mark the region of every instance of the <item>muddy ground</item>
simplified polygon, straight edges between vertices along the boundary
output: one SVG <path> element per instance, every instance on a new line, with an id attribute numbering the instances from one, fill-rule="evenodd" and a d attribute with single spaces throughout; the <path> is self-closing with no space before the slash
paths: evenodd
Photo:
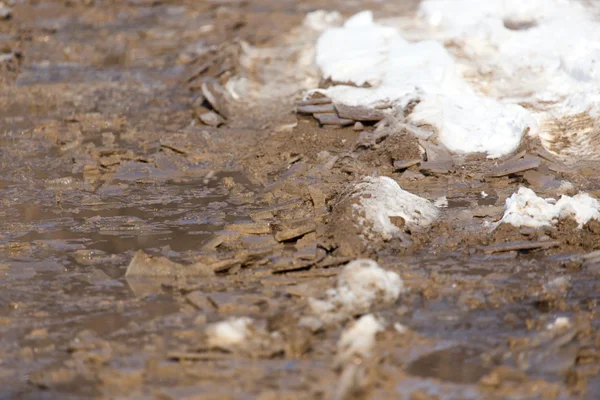
<path id="1" fill-rule="evenodd" d="M 504 200 L 522 184 L 554 197 L 562 180 L 573 183 L 566 191 L 600 194 L 599 165 L 586 163 L 566 164 L 543 152 L 535 143 L 525 143 L 511 161 L 472 156 L 434 165 L 407 162 L 421 157 L 416 140 L 407 132 L 382 132 L 369 123 L 362 129 L 321 126 L 311 117 L 285 108 L 278 114 L 257 105 L 236 108 L 218 128 L 204 124 L 199 117 L 214 108 L 202 95 L 201 86 L 210 77 L 221 83 L 237 73 L 240 40 L 258 46 L 277 45 L 290 28 L 299 25 L 307 12 L 319 9 L 340 10 L 344 16 L 369 7 L 379 15 L 411 15 L 415 2 L 346 1 L 120 0 L 4 1 L 0 22 L 0 399 L 330 399 L 341 383 L 334 359 L 343 324 L 311 330 L 298 324 L 308 300 L 331 287 L 344 264 L 357 257 L 371 257 L 403 278 L 406 290 L 395 304 L 371 310 L 389 323 L 385 331 L 378 334 L 373 357 L 362 361 L 365 373 L 346 397 L 382 399 L 600 399 L 600 293 L 600 259 L 586 255 L 600 248 L 600 227 L 594 221 L 579 229 L 571 222 L 540 230 L 490 226 L 502 216 Z M 362 245 L 336 205 L 346 188 L 364 175 L 392 176 L 405 189 L 433 201 L 446 196 L 441 219 L 427 231 L 407 233 L 408 239 Z M 235 350 L 210 348 L 203 333 L 208 324 L 237 316 L 251 317 L 273 340 Z M 158 278 L 125 277 L 126 268 L 138 250 L 182 264 L 203 265 L 200 274 Z M 510 170 L 521 157 L 536 157 L 535 168 Z M 548 328 L 559 317 L 568 317 L 567 326 Z"/>

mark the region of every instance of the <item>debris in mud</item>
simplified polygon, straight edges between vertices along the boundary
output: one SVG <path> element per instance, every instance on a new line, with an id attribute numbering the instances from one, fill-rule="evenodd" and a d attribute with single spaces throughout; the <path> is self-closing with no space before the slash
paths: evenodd
<path id="1" fill-rule="evenodd" d="M 561 243 L 559 241 L 551 240 L 541 240 L 539 241 L 525 241 L 509 242 L 501 243 L 483 247 L 482 250 L 486 253 L 490 254 L 502 252 L 506 252 L 522 250 L 543 249 L 554 247 L 558 247 Z"/>
<path id="2" fill-rule="evenodd" d="M 317 113 L 312 115 L 318 120 L 321 125 L 327 125 L 346 126 L 353 125 L 356 121 L 348 119 L 339 117 L 336 113 Z"/>
<path id="3" fill-rule="evenodd" d="M 199 114 L 199 119 L 205 124 L 209 126 L 216 127 L 222 125 L 225 121 L 221 116 L 213 111 L 209 111 L 200 115 Z"/>
<path id="4" fill-rule="evenodd" d="M 212 78 L 204 78 L 201 88 L 204 96 L 216 112 L 225 118 L 229 118 L 229 98 L 226 92 L 216 79 Z"/>
<path id="5" fill-rule="evenodd" d="M 375 122 L 383 120 L 387 114 L 381 109 L 377 108 L 374 109 L 362 106 L 352 106 L 341 103 L 335 103 L 335 110 L 338 116 L 341 118 L 365 122 Z"/>
<path id="6" fill-rule="evenodd" d="M 581 228 L 589 221 L 593 219 L 597 220 L 600 219 L 600 202 L 586 193 L 581 193 L 571 197 L 563 195 L 558 201 L 551 199 L 544 199 L 537 196 L 533 190 L 521 186 L 519 190 L 506 200 L 505 211 L 504 215 L 499 223 L 507 223 L 519 227 L 523 226 L 535 228 L 545 226 L 549 226 L 557 223 L 559 219 L 572 218 L 578 223 L 578 227 Z"/>
<path id="7" fill-rule="evenodd" d="M 160 256 L 154 256 L 148 255 L 141 250 L 139 250 L 132 259 L 125 274 L 126 277 L 148 276 L 159 277 L 199 276 L 210 276 L 214 275 L 214 269 L 198 262 L 187 266 L 171 261 L 164 257 Z"/>
<path id="8" fill-rule="evenodd" d="M 343 331 L 337 345 L 337 352 L 335 364 L 338 366 L 342 366 L 347 363 L 353 362 L 353 358 L 364 359 L 368 359 L 371 355 L 375 340 L 375 335 L 384 330 L 384 326 L 380 320 L 371 314 L 366 314 L 355 321 L 347 328 Z"/>
<path id="9" fill-rule="evenodd" d="M 374 306 L 388 305 L 396 301 L 400 294 L 404 289 L 402 280 L 397 273 L 383 269 L 374 261 L 366 259 L 360 259 L 347 264 L 338 277 L 336 288 L 327 290 L 324 299 L 310 298 L 309 303 L 310 309 L 317 318 L 326 323 L 336 323 L 341 322 L 353 316 L 359 315 L 367 312 Z"/>
<path id="10" fill-rule="evenodd" d="M 13 13 L 11 8 L 7 6 L 4 2 L 0 2 L 0 19 L 3 20 L 7 20 L 12 18 L 12 13 Z"/>
<path id="11" fill-rule="evenodd" d="M 252 328 L 253 320 L 246 317 L 240 318 L 232 318 L 228 320 L 215 323 L 207 327 L 206 332 L 208 346 L 217 348 L 228 349 L 233 347 L 242 345 L 249 340 L 252 333 Z"/>
<path id="12" fill-rule="evenodd" d="M 426 227 L 432 223 L 439 215 L 439 210 L 430 202 L 404 190 L 392 179 L 388 177 L 367 177 L 353 186 L 342 197 L 334 207 L 328 229 L 338 247 L 339 255 L 359 255 L 374 245 L 380 240 L 387 241 L 394 239 L 400 239 L 406 242 L 411 242 L 406 232 Z"/>
<path id="13" fill-rule="evenodd" d="M 499 165 L 490 172 L 489 175 L 491 177 L 500 177 L 522 172 L 533 169 L 539 167 L 540 163 L 540 158 L 532 156 L 528 156 L 520 160 L 510 160 L 504 163 Z"/>
<path id="14" fill-rule="evenodd" d="M 380 320 L 371 314 L 367 314 L 352 323 L 350 327 L 346 328 L 342 333 L 337 345 L 337 352 L 334 366 L 341 370 L 339 379 L 336 385 L 334 395 L 331 397 L 336 400 L 348 399 L 353 395 L 358 395 L 364 392 L 368 383 L 367 374 L 367 362 L 372 355 L 376 334 L 384 330 L 384 325 Z"/>
<path id="15" fill-rule="evenodd" d="M 258 358 L 270 358 L 284 353 L 284 344 L 280 333 L 276 331 L 272 332 L 268 332 L 267 328 L 262 321 L 256 321 L 251 318 L 245 317 L 237 317 L 211 324 L 206 327 L 205 332 L 207 349 L 212 350 L 218 350 L 235 353 L 245 354 L 251 357 Z"/>

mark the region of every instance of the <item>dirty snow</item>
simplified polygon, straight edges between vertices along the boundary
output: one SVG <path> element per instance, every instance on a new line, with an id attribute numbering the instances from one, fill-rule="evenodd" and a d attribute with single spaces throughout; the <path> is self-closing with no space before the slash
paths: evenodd
<path id="1" fill-rule="evenodd" d="M 568 328 L 571 326 L 571 322 L 569 318 L 567 317 L 557 317 L 553 322 L 549 323 L 546 325 L 546 329 L 551 330 L 555 330 Z"/>
<path id="2" fill-rule="evenodd" d="M 572 218 L 578 223 L 580 228 L 585 224 L 592 219 L 600 220 L 600 205 L 599 201 L 586 193 L 580 193 L 572 197 L 564 195 L 557 201 L 554 199 L 545 199 L 537 196 L 533 190 L 521 186 L 519 190 L 506 200 L 504 216 L 498 223 L 508 223 L 518 227 L 524 226 L 536 228 L 544 226 L 549 226 L 557 223 L 559 219 L 568 218 Z"/>
<path id="3" fill-rule="evenodd" d="M 374 306 L 389 304 L 395 302 L 403 290 L 403 281 L 397 273 L 383 269 L 375 261 L 367 259 L 361 259 L 350 262 L 339 274 L 336 287 L 327 290 L 323 299 L 309 298 L 309 305 L 313 313 L 322 321 L 328 323 L 340 322 L 350 317 L 367 312 Z"/>
<path id="4" fill-rule="evenodd" d="M 598 6 L 590 2 L 586 3 L 572 0 L 534 0 L 530 1 L 508 0 L 426 0 L 421 3 L 419 13 L 440 40 L 450 40 L 461 49 L 465 56 L 463 62 L 477 78 L 473 79 L 488 95 L 516 102 L 530 104 L 541 127 L 540 136 L 544 145 L 553 152 L 552 143 L 559 142 L 558 137 L 567 136 L 571 138 L 569 146 L 558 149 L 562 154 L 590 158 L 598 158 L 598 133 L 590 131 L 598 128 L 590 121 L 585 121 L 588 113 L 596 123 L 600 114 L 600 26 L 597 21 Z M 564 129 L 556 129 L 555 125 L 573 120 L 579 122 Z M 595 144 L 596 151 L 590 148 L 590 143 Z"/>
<path id="5" fill-rule="evenodd" d="M 253 319 L 246 317 L 242 317 L 238 318 L 231 318 L 227 320 L 215 323 L 208 326 L 206 330 L 207 342 L 210 347 L 225 348 L 233 347 L 242 344 L 249 339 L 252 333 L 252 328 Z"/>
<path id="6" fill-rule="evenodd" d="M 424 41 L 412 44 L 404 40 L 397 29 L 375 23 L 371 12 L 365 11 L 352 17 L 341 27 L 328 28 L 319 38 L 316 48 L 316 62 L 324 78 L 340 84 L 319 91 L 331 97 L 335 102 L 355 106 L 375 107 L 390 106 L 400 110 L 412 102 L 419 101 L 409 118 L 414 124 L 428 124 L 436 128 L 441 142 L 454 152 L 485 152 L 491 157 L 499 157 L 516 150 L 525 131 L 536 129 L 536 123 L 526 110 L 517 105 L 507 104 L 478 95 L 457 72 L 455 60 L 438 41 Z"/>
<path id="7" fill-rule="evenodd" d="M 367 177 L 355 186 L 355 194 L 360 197 L 360 202 L 354 205 L 358 220 L 359 225 L 371 224 L 372 231 L 381 235 L 384 240 L 388 240 L 398 237 L 403 231 L 391 221 L 389 217 L 402 217 L 407 227 L 413 229 L 430 225 L 439 215 L 439 210 L 429 201 L 404 190 L 392 179 L 388 177 Z"/>
<path id="8" fill-rule="evenodd" d="M 383 323 L 377 318 L 370 313 L 361 317 L 350 326 L 343 331 L 337 345 L 337 350 L 336 363 L 343 364 L 351 361 L 353 358 L 358 357 L 362 359 L 366 359 L 370 357 L 375 343 L 375 337 L 378 332 L 382 332 L 385 328 Z"/>

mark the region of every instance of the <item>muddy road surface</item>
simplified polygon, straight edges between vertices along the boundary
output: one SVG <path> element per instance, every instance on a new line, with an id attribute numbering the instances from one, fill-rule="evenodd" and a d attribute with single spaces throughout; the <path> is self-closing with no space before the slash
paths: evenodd
<path id="1" fill-rule="evenodd" d="M 524 185 L 545 198 L 583 191 L 600 196 L 600 167 L 597 162 L 564 163 L 532 140 L 524 140 L 517 152 L 493 161 L 478 153 L 454 158 L 438 144 L 417 139 L 410 130 L 385 130 L 385 123 L 335 116 L 326 98 L 301 99 L 302 93 L 285 85 L 295 77 L 292 69 L 270 82 L 269 67 L 249 65 L 247 52 L 290 48 L 286 43 L 317 40 L 303 23 L 307 13 L 321 9 L 340 12 L 344 18 L 364 9 L 373 9 L 376 17 L 414 17 L 418 1 L 164 0 L 8 0 L 0 3 L 0 399 L 411 399 L 600 399 L 600 254 L 600 223 L 594 219 L 580 226 L 570 219 L 536 229 L 500 223 L 506 199 Z M 280 93 L 278 102 L 261 96 L 233 99 L 223 95 L 227 82 L 244 74 Z M 393 214 L 369 224 L 379 200 L 406 212 L 394 193 L 400 188 L 420 197 L 417 221 Z M 293 51 L 285 62 L 296 66 Z"/>

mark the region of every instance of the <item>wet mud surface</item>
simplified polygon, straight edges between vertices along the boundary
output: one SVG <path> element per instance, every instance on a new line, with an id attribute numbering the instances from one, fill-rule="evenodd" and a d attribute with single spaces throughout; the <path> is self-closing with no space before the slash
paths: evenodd
<path id="1" fill-rule="evenodd" d="M 311 115 L 254 103 L 221 111 L 201 88 L 209 78 L 222 84 L 237 73 L 240 41 L 261 47 L 281 44 L 281 37 L 300 24 L 307 12 L 322 8 L 341 11 L 344 15 L 370 8 L 381 14 L 408 15 L 416 9 L 413 3 L 310 1 L 62 1 L 4 1 L 8 14 L 0 26 L 0 399 L 300 399 L 355 398 L 428 400 L 439 399 L 600 399 L 600 254 L 600 225 L 592 220 L 581 229 L 565 220 L 556 226 L 536 230 L 493 225 L 502 217 L 504 201 L 523 184 L 548 197 L 581 190 L 600 195 L 598 163 L 563 164 L 529 141 L 502 161 L 474 155 L 451 160 L 431 146 L 424 161 L 417 140 L 408 131 L 388 132 L 367 121 L 358 126 L 321 126 Z M 371 358 L 356 361 L 363 372 L 350 385 L 334 361 L 343 323 L 310 328 L 299 321 L 308 314 L 307 301 L 333 286 L 344 264 L 358 257 L 368 257 L 403 277 L 405 290 L 395 303 L 371 307 L 388 325 L 378 334 Z M 350 185 L 369 175 L 389 176 L 410 192 L 441 204 L 441 217 L 427 230 L 408 230 L 400 237 L 363 244 L 342 203 Z M 212 323 L 235 317 L 253 318 L 253 340 L 234 348 L 212 345 L 206 334 Z M 155 266 L 151 277 L 126 272 L 134 256 L 142 266 Z M 354 389 L 335 398 L 344 384 Z"/>

